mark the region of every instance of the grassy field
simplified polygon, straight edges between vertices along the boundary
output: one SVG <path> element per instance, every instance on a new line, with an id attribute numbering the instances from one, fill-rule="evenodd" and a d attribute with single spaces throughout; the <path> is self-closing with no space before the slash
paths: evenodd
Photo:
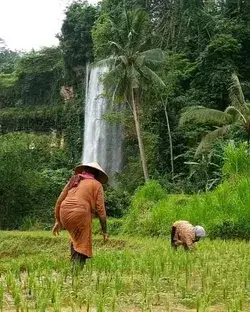
<path id="1" fill-rule="evenodd" d="M 54 239 L 49 232 L 0 232 L 0 311 L 99 311 L 126 311 L 130 312 L 149 311 L 161 312 L 166 311 L 178 312 L 195 311 L 211 311 L 215 312 L 230 311 L 250 311 L 250 247 L 248 242 L 238 241 L 211 241 L 207 239 L 199 243 L 195 251 L 190 253 L 180 250 L 176 252 L 170 249 L 168 238 L 138 238 L 112 237 L 105 246 L 99 236 L 94 237 L 94 258 L 88 262 L 82 273 L 75 277 L 71 276 L 69 261 L 69 239 L 66 232 Z"/>

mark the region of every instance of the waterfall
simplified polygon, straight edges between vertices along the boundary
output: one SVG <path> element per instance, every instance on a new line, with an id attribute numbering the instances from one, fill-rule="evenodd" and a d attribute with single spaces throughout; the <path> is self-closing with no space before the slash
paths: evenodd
<path id="1" fill-rule="evenodd" d="M 103 96 L 104 87 L 100 79 L 107 71 L 107 68 L 103 67 L 92 67 L 89 71 L 89 66 L 86 67 L 86 73 L 85 117 L 83 158 L 83 162 L 91 162 L 95 161 L 98 162 L 111 178 L 111 182 L 113 181 L 112 177 L 121 171 L 122 163 L 122 140 L 123 135 L 122 126 L 117 123 L 111 123 L 103 119 L 103 115 L 109 112 L 109 100 Z M 119 107 L 116 105 L 116 111 L 119 112 Z"/>

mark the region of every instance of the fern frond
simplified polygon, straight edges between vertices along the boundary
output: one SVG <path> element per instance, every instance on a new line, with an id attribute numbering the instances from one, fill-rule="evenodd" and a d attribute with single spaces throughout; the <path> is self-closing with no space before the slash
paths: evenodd
<path id="1" fill-rule="evenodd" d="M 238 77 L 236 73 L 234 73 L 232 74 L 231 83 L 229 89 L 229 95 L 231 103 L 231 105 L 239 109 L 244 111 L 246 106 L 245 101 L 245 99 L 240 82 Z"/>
<path id="2" fill-rule="evenodd" d="M 179 126 L 182 126 L 187 123 L 192 122 L 203 124 L 207 123 L 211 123 L 217 125 L 224 125 L 233 122 L 233 118 L 230 114 L 214 109 L 206 108 L 202 106 L 193 106 L 189 108 L 181 115 L 181 117 L 179 121 Z"/>
<path id="3" fill-rule="evenodd" d="M 225 135 L 229 131 L 230 127 L 230 125 L 226 125 L 221 127 L 220 127 L 204 136 L 196 150 L 195 154 L 195 158 L 199 156 L 202 153 L 209 151 L 216 140 L 217 139 Z"/>

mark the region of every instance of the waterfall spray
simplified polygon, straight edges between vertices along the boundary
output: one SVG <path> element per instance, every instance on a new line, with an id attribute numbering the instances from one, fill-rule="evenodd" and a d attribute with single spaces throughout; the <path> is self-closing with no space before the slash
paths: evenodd
<path id="1" fill-rule="evenodd" d="M 90 68 L 87 64 L 86 73 L 86 84 L 85 107 L 85 116 L 84 137 L 83 160 L 85 162 L 97 161 L 110 176 L 112 182 L 112 176 L 121 171 L 122 161 L 122 140 L 123 135 L 122 126 L 116 123 L 110 123 L 103 118 L 104 114 L 108 113 L 109 109 L 109 100 L 103 96 L 104 88 L 101 78 L 107 71 L 107 67 L 94 67 Z"/>

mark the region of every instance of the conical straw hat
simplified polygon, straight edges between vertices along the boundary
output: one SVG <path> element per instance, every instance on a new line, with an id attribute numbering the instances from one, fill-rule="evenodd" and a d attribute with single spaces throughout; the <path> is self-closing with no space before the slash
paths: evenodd
<path id="1" fill-rule="evenodd" d="M 96 169 L 99 173 L 96 179 L 103 184 L 107 183 L 108 181 L 108 176 L 105 172 L 97 162 L 92 162 L 90 163 L 83 163 L 75 167 L 75 174 L 80 173 L 85 169 L 83 168 L 88 167 Z"/>

